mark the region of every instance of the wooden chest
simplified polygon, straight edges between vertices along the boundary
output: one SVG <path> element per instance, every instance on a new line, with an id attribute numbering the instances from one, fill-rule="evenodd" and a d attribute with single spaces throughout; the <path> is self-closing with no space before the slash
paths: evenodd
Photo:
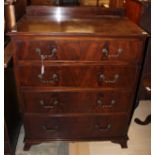
<path id="1" fill-rule="evenodd" d="M 107 16 L 98 12 L 92 11 L 93 15 L 86 9 L 87 11 L 82 10 L 79 19 L 77 15 L 78 8 L 48 7 L 31 7 L 27 8 L 27 14 L 19 21 L 15 30 L 9 33 L 12 39 L 14 46 L 14 67 L 15 73 L 21 112 L 22 112 L 25 130 L 25 150 L 29 149 L 30 146 L 44 141 L 59 140 L 77 141 L 86 140 L 110 140 L 114 142 L 120 143 L 123 148 L 128 146 L 126 143 L 128 139 L 127 133 L 132 115 L 132 110 L 136 95 L 144 53 L 143 51 L 147 35 L 148 34 L 124 17 L 118 16 Z"/>

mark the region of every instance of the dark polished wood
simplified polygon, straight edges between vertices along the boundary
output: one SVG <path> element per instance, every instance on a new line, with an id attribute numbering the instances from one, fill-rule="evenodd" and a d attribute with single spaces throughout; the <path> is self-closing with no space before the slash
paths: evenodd
<path id="1" fill-rule="evenodd" d="M 124 6 L 124 1 L 122 0 L 109 0 L 109 7 L 112 8 L 123 8 Z"/>
<path id="2" fill-rule="evenodd" d="M 130 139 L 126 136 L 123 137 L 125 138 L 120 139 L 116 139 L 112 140 L 112 143 L 117 143 L 121 145 L 121 148 L 127 148 L 127 141 Z"/>
<path id="3" fill-rule="evenodd" d="M 93 40 L 85 40 L 87 39 L 79 40 L 63 40 L 50 38 L 46 41 L 44 37 L 39 39 L 33 39 L 26 43 L 21 41 L 17 41 L 17 56 L 19 60 L 27 60 L 25 61 L 34 60 L 39 60 L 39 62 L 41 58 L 40 56 L 41 54 L 47 56 L 44 60 L 63 61 L 99 61 L 103 62 L 107 60 L 108 61 L 112 60 L 113 61 L 115 60 L 120 61 L 120 60 L 134 63 L 140 61 L 141 53 L 138 52 L 138 50 L 143 48 L 143 46 L 142 41 L 135 39 L 120 39 L 114 40 L 108 39 L 102 40 L 104 39 L 97 39 L 93 38 Z M 132 55 L 130 49 L 132 49 Z M 104 52 L 103 50 L 107 50 L 107 53 L 106 51 Z M 85 51 L 89 51 L 90 52 L 85 52 Z"/>
<path id="4" fill-rule="evenodd" d="M 44 141 L 57 140 L 79 141 L 84 140 L 110 140 L 119 143 L 123 147 L 127 147 L 126 143 L 128 139 L 127 133 L 130 122 L 131 114 L 136 95 L 136 90 L 140 75 L 141 64 L 144 56 L 144 50 L 145 41 L 148 36 L 147 33 L 126 18 L 118 15 L 108 16 L 106 9 L 88 7 L 87 9 L 76 7 L 62 7 L 32 6 L 27 8 L 27 14 L 17 23 L 17 32 L 10 32 L 9 34 L 12 38 L 14 50 L 14 56 L 16 83 L 18 90 L 18 98 L 23 116 L 25 131 L 25 150 L 29 149 L 31 145 L 40 143 Z M 87 16 L 84 14 L 88 12 Z"/>
<path id="5" fill-rule="evenodd" d="M 100 139 L 106 137 L 104 138 L 113 137 L 118 137 L 124 135 L 126 131 L 127 120 L 126 115 L 112 115 L 114 114 L 108 115 L 102 115 L 104 114 L 97 116 L 88 115 L 84 116 L 79 115 L 77 116 L 72 116 L 70 117 L 66 116 L 60 117 L 62 116 L 58 116 L 52 117 L 54 116 L 40 115 L 25 115 L 24 117 L 25 125 L 26 123 L 25 129 L 27 134 L 26 137 L 28 139 L 66 139 L 70 140 L 79 139 L 89 139 L 98 138 Z"/>
<path id="6" fill-rule="evenodd" d="M 22 93 L 24 105 L 25 107 L 25 112 L 28 113 L 58 114 L 77 113 L 99 113 L 120 112 L 128 112 L 128 108 L 130 103 L 132 99 L 131 94 L 131 92 L 125 91 L 116 92 L 115 90 L 111 91 L 106 90 L 108 91 L 101 91 L 95 92 L 97 91 L 87 92 L 49 92 L 40 93 L 34 92 L 24 92 Z M 120 103 L 122 102 L 123 104 Z"/>
<path id="7" fill-rule="evenodd" d="M 37 15 L 35 16 L 42 15 L 40 16 L 47 15 L 56 15 L 59 11 L 57 10 L 61 10 L 60 14 L 64 16 L 74 17 L 78 17 L 82 18 L 86 17 L 90 17 L 94 18 L 96 16 L 108 15 L 113 16 L 123 16 L 124 14 L 124 9 L 120 8 L 107 8 L 99 7 L 83 6 L 77 7 L 79 6 L 73 7 L 68 7 L 64 6 L 58 7 L 50 6 L 38 6 L 32 7 L 34 6 L 29 6 L 27 9 L 27 15 L 33 16 Z M 52 9 L 50 8 L 52 7 Z"/>
<path id="8" fill-rule="evenodd" d="M 143 16 L 144 11 L 145 13 L 145 8 L 149 6 L 151 2 L 150 0 L 145 1 L 133 0 L 126 0 L 125 7 L 125 13 L 128 18 L 129 16 L 129 20 L 130 19 L 135 23 L 139 25 L 140 22 Z"/>
<path id="9" fill-rule="evenodd" d="M 26 12 L 27 0 L 16 0 L 15 5 L 15 10 L 16 20 L 19 20 L 25 13 Z"/>
<path id="10" fill-rule="evenodd" d="M 147 35 L 147 33 L 141 29 L 129 20 L 125 17 L 120 17 L 115 16 L 109 17 L 102 15 L 99 17 L 94 17 L 96 19 L 92 19 L 93 17 L 89 18 L 86 19 L 86 17 L 83 19 L 76 17 L 73 18 L 63 17 L 63 15 L 58 16 L 54 16 L 50 15 L 52 16 L 25 16 L 18 22 L 16 30 L 18 32 L 14 33 L 12 32 L 8 33 L 10 36 L 17 35 L 17 33 L 20 38 L 24 35 L 23 39 L 27 36 L 32 36 L 35 39 L 37 35 L 43 36 L 47 36 L 47 39 L 50 35 L 56 39 L 57 36 L 66 38 L 64 37 L 71 36 L 73 40 L 77 39 L 73 36 L 94 37 L 106 37 L 104 38 L 113 37 L 123 37 L 132 38 L 136 37 L 141 39 Z M 83 39 L 82 37 L 78 40 Z"/>
<path id="11" fill-rule="evenodd" d="M 122 66 L 116 65 L 118 66 L 112 65 L 107 66 L 102 65 L 80 66 L 45 66 L 45 74 L 41 75 L 41 64 L 40 66 L 36 66 L 30 65 L 32 66 L 26 66 L 18 67 L 17 69 L 18 75 L 19 73 L 20 78 L 19 82 L 20 86 L 26 86 L 53 87 L 66 87 L 93 88 L 103 88 L 101 87 L 107 88 L 105 87 L 118 88 L 127 87 L 131 90 L 133 88 L 136 82 L 136 77 L 139 70 L 139 69 L 132 66 Z M 126 76 L 123 75 L 126 74 Z"/>

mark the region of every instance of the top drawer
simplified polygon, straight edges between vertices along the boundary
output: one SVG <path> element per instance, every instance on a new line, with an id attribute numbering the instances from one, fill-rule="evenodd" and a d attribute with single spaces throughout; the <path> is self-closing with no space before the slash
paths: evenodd
<path id="1" fill-rule="evenodd" d="M 118 39 L 116 40 L 40 40 L 20 41 L 17 42 L 17 48 L 16 50 L 17 54 L 17 58 L 20 60 L 39 60 L 41 59 L 41 55 L 44 55 L 45 59 L 45 60 L 58 61 L 70 60 L 71 61 L 94 61 L 115 60 L 121 60 L 133 62 L 138 62 L 141 60 L 142 46 L 142 41 L 133 39 Z"/>

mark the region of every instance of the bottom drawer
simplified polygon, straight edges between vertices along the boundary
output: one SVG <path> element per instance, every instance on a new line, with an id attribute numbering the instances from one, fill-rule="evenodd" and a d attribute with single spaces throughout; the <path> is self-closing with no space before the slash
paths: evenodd
<path id="1" fill-rule="evenodd" d="M 126 115 L 111 115 L 87 116 L 66 116 L 62 117 L 58 116 L 28 115 L 28 113 L 24 118 L 25 123 L 26 137 L 26 138 L 31 139 L 31 138 L 46 139 L 59 139 L 70 140 L 95 139 L 99 139 L 117 136 L 124 136 L 127 128 L 127 119 Z"/>

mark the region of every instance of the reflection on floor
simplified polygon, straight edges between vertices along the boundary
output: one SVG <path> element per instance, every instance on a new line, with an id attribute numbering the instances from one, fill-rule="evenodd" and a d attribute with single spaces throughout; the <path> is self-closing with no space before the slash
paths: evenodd
<path id="1" fill-rule="evenodd" d="M 44 143 L 37 145 L 32 146 L 30 150 L 25 152 L 23 149 L 24 144 L 23 143 L 24 134 L 24 130 L 22 126 L 21 130 L 16 150 L 16 155 L 104 155 L 150 155 L 151 146 L 150 141 L 151 137 L 151 125 L 142 126 L 138 125 L 133 120 L 137 117 L 142 119 L 140 120 L 144 120 L 147 115 L 150 114 L 151 109 L 150 111 L 151 106 L 150 101 L 141 101 L 133 116 L 128 135 L 129 135 L 128 148 L 129 149 L 121 149 L 120 145 L 118 144 L 114 144 L 108 141 L 106 142 L 78 142 L 72 143 L 62 142 L 58 142 Z"/>

